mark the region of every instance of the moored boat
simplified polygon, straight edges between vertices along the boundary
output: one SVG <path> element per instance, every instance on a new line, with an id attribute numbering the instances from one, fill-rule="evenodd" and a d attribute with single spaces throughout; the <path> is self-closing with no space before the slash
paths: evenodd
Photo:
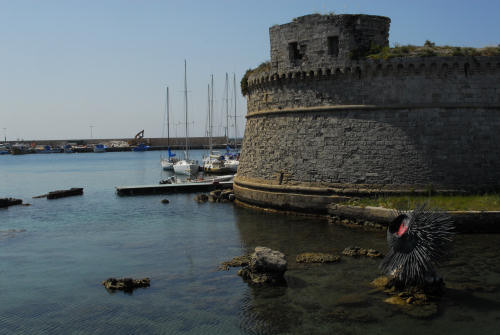
<path id="1" fill-rule="evenodd" d="M 177 162 L 173 165 L 174 172 L 177 174 L 188 175 L 193 175 L 197 173 L 199 169 L 199 165 L 197 161 L 189 159 L 188 132 L 188 111 L 187 88 L 187 68 L 185 60 L 185 73 L 184 84 L 185 106 L 185 141 L 186 139 L 185 149 L 184 153 L 185 159 Z"/>
<path id="2" fill-rule="evenodd" d="M 143 143 L 140 143 L 140 144 L 133 148 L 132 151 L 137 152 L 143 152 L 148 150 L 149 148 L 150 150 L 150 146 Z"/>
<path id="3" fill-rule="evenodd" d="M 8 145 L 0 145 L 0 155 L 9 154 L 10 152 L 7 146 Z"/>
<path id="4" fill-rule="evenodd" d="M 16 155 L 27 154 L 29 150 L 29 147 L 26 145 L 22 143 L 17 143 L 13 145 L 12 145 L 10 151 L 12 155 Z"/>
<path id="5" fill-rule="evenodd" d="M 106 152 L 107 146 L 103 144 L 96 144 L 93 149 L 94 152 L 97 153 L 101 153 Z"/>

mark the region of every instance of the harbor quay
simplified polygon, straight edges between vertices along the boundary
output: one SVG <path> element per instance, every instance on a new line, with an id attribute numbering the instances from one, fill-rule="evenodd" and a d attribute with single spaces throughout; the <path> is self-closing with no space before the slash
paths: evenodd
<path id="1" fill-rule="evenodd" d="M 144 144 L 149 146 L 148 150 L 166 150 L 169 148 L 172 150 L 184 150 L 185 146 L 185 138 L 178 138 L 169 139 L 163 138 L 144 138 L 140 139 L 128 138 L 89 139 L 48 140 L 31 140 L 9 141 L 2 143 L 9 147 L 18 144 L 23 144 L 29 148 L 42 147 L 49 146 L 53 148 L 62 148 L 66 145 L 70 145 L 73 152 L 93 152 L 93 147 L 98 144 L 102 144 L 106 146 L 106 151 L 111 152 L 117 152 L 128 151 L 140 144 Z M 228 145 L 234 149 L 235 140 L 224 137 L 212 137 L 212 146 L 216 149 L 226 149 Z M 191 137 L 189 140 L 189 147 L 192 149 L 205 149 L 209 148 L 209 137 Z M 236 143 L 237 148 L 241 146 L 242 138 L 237 138 Z M 35 153 L 35 151 L 28 151 L 25 153 Z"/>

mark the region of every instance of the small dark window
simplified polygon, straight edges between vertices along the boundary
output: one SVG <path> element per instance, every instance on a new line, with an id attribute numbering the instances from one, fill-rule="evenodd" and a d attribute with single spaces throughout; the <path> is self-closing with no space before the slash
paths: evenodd
<path id="1" fill-rule="evenodd" d="M 290 43 L 289 44 L 289 57 L 290 61 L 294 61 L 302 59 L 302 55 L 299 50 L 297 42 L 292 42 Z"/>
<path id="2" fill-rule="evenodd" d="M 338 36 L 329 36 L 328 39 L 327 44 L 328 42 L 328 54 L 332 56 L 337 57 L 339 52 L 339 41 Z"/>

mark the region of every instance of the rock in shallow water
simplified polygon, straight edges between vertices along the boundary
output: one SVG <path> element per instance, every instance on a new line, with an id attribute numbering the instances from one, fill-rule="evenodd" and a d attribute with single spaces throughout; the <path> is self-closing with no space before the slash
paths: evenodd
<path id="1" fill-rule="evenodd" d="M 150 287 L 150 279 L 148 278 L 139 279 L 125 278 L 119 278 L 119 279 L 111 277 L 106 280 L 102 282 L 106 289 L 111 291 L 120 290 L 127 292 L 132 292 L 134 289 L 144 287 Z"/>
<path id="2" fill-rule="evenodd" d="M 251 255 L 249 265 L 238 271 L 238 275 L 242 276 L 242 278 L 253 284 L 277 284 L 275 285 L 285 284 L 284 274 L 287 268 L 287 261 L 285 255 L 281 252 L 265 247 L 256 247 L 255 252 Z"/>
<path id="3" fill-rule="evenodd" d="M 365 256 L 373 258 L 376 258 L 383 257 L 383 254 L 378 251 L 374 249 L 366 249 L 356 246 L 351 246 L 346 248 L 345 248 L 342 253 L 343 255 L 348 256 L 354 257 Z"/>
<path id="4" fill-rule="evenodd" d="M 332 254 L 322 253 L 304 253 L 297 255 L 296 260 L 299 263 L 329 263 L 338 262 L 340 261 L 340 257 Z"/>
<path id="5" fill-rule="evenodd" d="M 381 290 L 390 295 L 390 297 L 384 299 L 384 302 L 398 307 L 404 313 L 412 317 L 419 318 L 432 318 L 438 314 L 438 304 L 439 298 L 442 293 L 442 289 L 444 285 L 442 281 L 437 281 L 429 282 L 425 285 L 419 286 L 414 286 L 403 288 L 399 288 L 394 277 L 382 276 L 372 281 L 371 285 Z"/>
<path id="6" fill-rule="evenodd" d="M 194 198 L 194 200 L 198 202 L 199 203 L 204 203 L 208 201 L 209 199 L 208 195 L 204 194 L 197 194 Z"/>
<path id="7" fill-rule="evenodd" d="M 243 256 L 238 256 L 233 258 L 232 260 L 221 263 L 221 264 L 218 269 L 221 270 L 229 270 L 229 267 L 238 267 L 247 266 L 250 262 L 250 255 L 241 255 Z"/>

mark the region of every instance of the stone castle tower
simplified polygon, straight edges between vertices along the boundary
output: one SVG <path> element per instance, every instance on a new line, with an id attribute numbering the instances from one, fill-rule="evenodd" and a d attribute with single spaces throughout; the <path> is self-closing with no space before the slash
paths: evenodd
<path id="1" fill-rule="evenodd" d="M 250 74 L 247 87 L 247 121 L 238 173 L 234 183 L 235 195 L 241 201 L 260 206 L 288 210 L 324 212 L 327 204 L 340 200 L 338 196 L 389 193 L 424 192 L 432 189 L 441 192 L 470 192 L 500 190 L 500 57 L 415 57 L 372 60 L 363 56 L 371 48 L 388 46 L 390 18 L 367 15 L 314 15 L 300 17 L 287 24 L 270 27 L 271 61 L 269 65 Z"/>

